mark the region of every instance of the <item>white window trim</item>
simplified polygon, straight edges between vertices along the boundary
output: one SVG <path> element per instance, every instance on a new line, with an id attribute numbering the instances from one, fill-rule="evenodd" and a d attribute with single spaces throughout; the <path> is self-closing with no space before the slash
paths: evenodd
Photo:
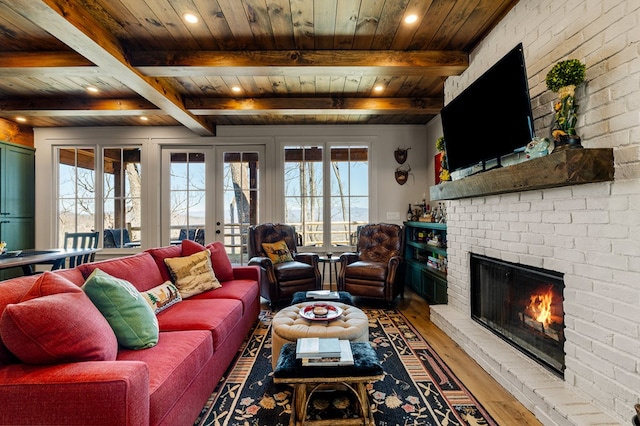
<path id="1" fill-rule="evenodd" d="M 284 160 L 285 148 L 288 146 L 309 146 L 314 145 L 323 147 L 323 159 L 331 146 L 367 146 L 369 155 L 368 166 L 369 192 L 368 204 L 369 212 L 369 217 L 377 217 L 377 205 L 373 195 L 377 193 L 377 174 L 373 166 L 374 162 L 372 144 L 374 137 L 359 136 L 349 137 L 342 136 L 338 137 L 319 137 L 297 136 L 295 137 L 280 137 L 276 138 L 277 152 L 277 161 L 275 167 L 275 184 L 272 190 L 276 202 L 274 208 L 275 217 L 277 222 L 283 222 L 285 217 L 284 204 Z M 328 179 L 324 178 L 325 186 L 323 190 L 325 207 L 323 210 L 324 214 L 323 220 L 327 223 L 327 215 L 329 214 L 326 207 L 327 199 L 327 195 L 331 193 L 326 191 L 329 184 Z M 305 247 L 305 251 L 314 252 L 325 252 L 329 247 Z M 323 171 L 326 177 L 329 165 L 323 161 Z M 345 246 L 345 251 L 354 247 Z"/>

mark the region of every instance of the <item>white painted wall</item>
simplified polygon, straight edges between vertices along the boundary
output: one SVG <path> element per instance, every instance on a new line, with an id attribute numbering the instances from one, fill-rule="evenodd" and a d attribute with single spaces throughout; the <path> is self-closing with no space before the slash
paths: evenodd
<path id="1" fill-rule="evenodd" d="M 50 247 L 55 243 L 56 210 L 53 197 L 55 193 L 54 164 L 53 152 L 55 144 L 90 144 L 96 140 L 108 141 L 113 144 L 138 143 L 143 146 L 143 192 L 148 202 L 143 207 L 143 221 L 150 231 L 144 234 L 149 238 L 143 242 L 143 247 L 152 247 L 160 244 L 158 237 L 159 217 L 160 148 L 164 144 L 200 144 L 209 145 L 262 144 L 266 146 L 266 196 L 270 197 L 282 191 L 274 183 L 279 172 L 277 151 L 283 140 L 318 141 L 371 141 L 370 171 L 371 175 L 371 222 L 402 223 L 406 218 L 407 204 L 420 202 L 433 182 L 432 173 L 427 175 L 428 163 L 433 161 L 433 155 L 428 156 L 427 151 L 436 141 L 427 141 L 425 127 L 421 125 L 356 125 L 313 125 L 306 126 L 218 126 L 216 137 L 200 137 L 183 128 L 173 127 L 51 128 L 35 128 L 36 166 L 36 247 Z M 401 186 L 395 182 L 394 173 L 398 166 L 393 153 L 398 147 L 409 148 L 407 164 L 411 166 L 409 181 Z M 262 221 L 281 221 L 282 208 L 269 201 Z M 400 219 L 391 219 L 396 212 Z"/>

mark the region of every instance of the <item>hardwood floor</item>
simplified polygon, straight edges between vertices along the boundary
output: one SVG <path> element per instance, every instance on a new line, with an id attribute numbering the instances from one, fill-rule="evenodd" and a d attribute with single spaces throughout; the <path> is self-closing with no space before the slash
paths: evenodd
<path id="1" fill-rule="evenodd" d="M 429 320 L 429 308 L 427 302 L 408 288 L 403 297 L 396 299 L 393 306 L 405 315 L 420 333 L 437 352 L 456 375 L 493 417 L 499 425 L 517 425 L 521 426 L 534 425 L 541 425 L 540 421 L 508 392 L 502 387 L 471 358 L 450 338 Z M 355 305 L 367 307 L 387 307 L 383 304 L 377 304 L 357 299 Z M 268 309 L 268 304 L 263 302 L 263 309 Z"/>
<path id="2" fill-rule="evenodd" d="M 428 303 L 422 298 L 407 288 L 403 299 L 398 298 L 395 303 L 395 307 L 407 317 L 413 325 L 435 350 L 456 375 L 495 419 L 499 425 L 542 425 L 540 421 L 516 399 L 500 385 L 487 373 L 450 338 L 430 321 Z"/>

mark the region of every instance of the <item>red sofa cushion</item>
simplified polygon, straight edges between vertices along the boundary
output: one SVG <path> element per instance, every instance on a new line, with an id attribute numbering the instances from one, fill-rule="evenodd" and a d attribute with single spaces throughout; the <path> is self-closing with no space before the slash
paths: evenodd
<path id="1" fill-rule="evenodd" d="M 95 262 L 87 263 L 78 266 L 85 279 L 89 277 L 94 270 L 98 268 L 104 272 L 114 277 L 126 280 L 132 284 L 140 291 L 145 291 L 155 287 L 163 283 L 164 281 L 159 269 L 156 264 L 153 257 L 147 252 L 143 252 L 135 255 Z"/>
<path id="2" fill-rule="evenodd" d="M 34 283 L 39 277 L 31 275 L 33 276 L 25 276 L 14 278 L 2 284 L 2 291 L 0 291 L 0 316 L 8 304 L 19 303 Z M 20 361 L 6 347 L 0 335 L 0 365 L 16 363 Z"/>
<path id="3" fill-rule="evenodd" d="M 213 291 L 207 291 L 191 297 L 190 300 L 205 299 L 233 299 L 240 300 L 243 305 L 243 313 L 245 313 L 255 302 L 257 298 L 259 301 L 259 287 L 254 280 L 233 279 L 235 280 L 225 282 L 223 286 Z"/>
<path id="4" fill-rule="evenodd" d="M 45 272 L 34 284 L 20 303 L 7 305 L 0 319 L 0 334 L 7 348 L 23 362 L 30 364 L 49 364 L 69 362 L 115 360 L 118 348 L 114 333 L 106 320 L 77 285 L 51 272 Z"/>
<path id="5" fill-rule="evenodd" d="M 235 332 L 237 326 L 242 320 L 243 309 L 242 302 L 238 300 L 229 299 L 209 300 L 200 300 L 186 299 L 167 310 L 159 313 L 157 317 L 160 329 L 162 331 L 199 330 L 207 330 L 211 332 L 213 337 L 213 348 L 215 349 L 227 338 L 229 334 Z"/>
<path id="6" fill-rule="evenodd" d="M 41 275 L 40 275 L 20 301 L 23 302 L 40 297 L 61 293 L 82 293 L 82 289 L 77 285 L 59 274 L 48 271 L 46 271 Z"/>
<path id="7" fill-rule="evenodd" d="M 170 246 L 147 249 L 146 251 L 152 256 L 160 272 L 163 279 L 163 282 L 167 281 L 171 281 L 172 278 L 168 269 L 164 261 L 165 258 L 169 258 L 178 257 L 182 255 L 182 249 L 180 245 L 172 245 Z"/>
<path id="8" fill-rule="evenodd" d="M 160 332 L 159 344 L 154 347 L 142 351 L 126 350 L 121 350 L 116 358 L 120 361 L 142 361 L 148 366 L 149 372 L 150 414 L 149 424 L 160 424 L 167 413 L 174 409 L 174 405 L 180 400 L 180 395 L 188 391 L 191 384 L 197 374 L 201 374 L 202 369 L 206 366 L 213 355 L 213 346 L 210 332 L 197 331 Z M 183 302 L 169 309 L 172 310 L 186 301 Z"/>
<path id="9" fill-rule="evenodd" d="M 217 241 L 209 244 L 206 247 L 192 240 L 183 240 L 181 245 L 182 249 L 182 256 L 188 256 L 194 254 L 206 249 L 209 249 L 211 253 L 212 266 L 217 278 L 221 281 L 229 281 L 234 279 L 233 269 L 223 244 Z"/>

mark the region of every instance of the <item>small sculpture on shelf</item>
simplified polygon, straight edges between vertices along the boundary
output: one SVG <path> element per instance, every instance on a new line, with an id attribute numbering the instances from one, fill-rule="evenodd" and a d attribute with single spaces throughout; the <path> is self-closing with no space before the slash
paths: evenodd
<path id="1" fill-rule="evenodd" d="M 525 150 L 526 158 L 531 159 L 541 157 L 548 155 L 552 147 L 548 138 L 533 137 L 533 140 L 526 145 Z"/>

